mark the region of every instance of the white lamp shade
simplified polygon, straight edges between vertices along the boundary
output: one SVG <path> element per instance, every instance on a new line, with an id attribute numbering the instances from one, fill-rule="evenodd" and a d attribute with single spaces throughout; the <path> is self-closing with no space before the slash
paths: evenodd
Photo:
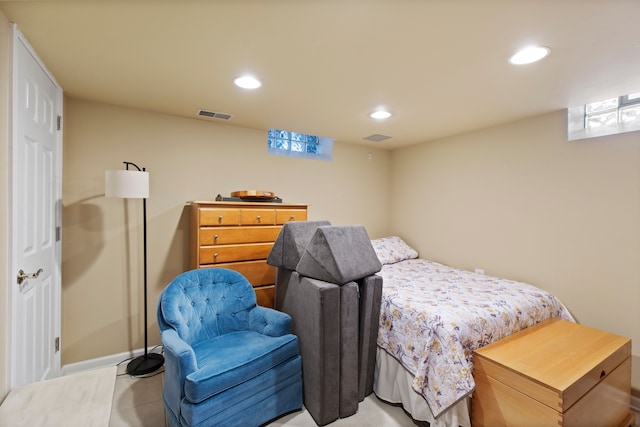
<path id="1" fill-rule="evenodd" d="M 135 171 L 120 169 L 118 170 L 107 170 L 105 174 L 105 196 L 119 198 L 149 198 L 149 173 L 145 171 Z"/>

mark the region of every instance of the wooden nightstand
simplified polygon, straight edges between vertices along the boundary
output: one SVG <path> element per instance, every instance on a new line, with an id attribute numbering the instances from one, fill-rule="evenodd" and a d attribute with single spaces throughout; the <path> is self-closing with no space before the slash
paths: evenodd
<path id="1" fill-rule="evenodd" d="M 472 423 L 473 427 L 524 426 L 629 426 L 634 424 L 634 416 L 630 409 L 631 369 L 631 341 L 626 338 L 564 320 L 553 318 L 474 351 L 473 373 L 476 386 L 472 400 Z"/>

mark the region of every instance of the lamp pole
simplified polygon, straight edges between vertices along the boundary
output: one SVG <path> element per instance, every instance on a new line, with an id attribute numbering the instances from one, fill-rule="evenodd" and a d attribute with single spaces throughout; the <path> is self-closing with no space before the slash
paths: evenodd
<path id="1" fill-rule="evenodd" d="M 129 375 L 136 376 L 145 375 L 155 371 L 164 365 L 164 358 L 161 354 L 148 352 L 147 299 L 147 287 L 148 283 L 147 268 L 147 224 L 146 197 L 143 197 L 143 278 L 144 306 L 144 355 L 137 357 L 130 361 L 127 366 L 126 370 Z M 146 172 L 146 167 L 142 169 L 135 164 L 130 162 L 122 162 L 126 165 L 126 170 L 129 170 L 129 166 L 133 166 L 140 172 Z"/>

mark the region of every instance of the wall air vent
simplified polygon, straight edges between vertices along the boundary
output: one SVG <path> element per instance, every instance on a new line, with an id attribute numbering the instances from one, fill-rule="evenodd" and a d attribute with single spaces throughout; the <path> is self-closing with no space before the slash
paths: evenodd
<path id="1" fill-rule="evenodd" d="M 389 136 L 378 134 L 374 134 L 364 138 L 362 139 L 376 142 L 380 142 L 392 138 Z"/>
<path id="2" fill-rule="evenodd" d="M 197 112 L 197 116 L 200 117 L 221 120 L 226 121 L 230 120 L 233 116 L 230 114 L 226 113 L 216 112 L 208 110 L 199 109 Z"/>

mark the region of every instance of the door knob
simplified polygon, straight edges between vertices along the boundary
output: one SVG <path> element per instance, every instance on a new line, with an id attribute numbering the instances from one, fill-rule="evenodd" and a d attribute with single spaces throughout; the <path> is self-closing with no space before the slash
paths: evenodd
<path id="1" fill-rule="evenodd" d="M 18 284 L 20 285 L 27 279 L 34 278 L 38 278 L 43 271 L 42 267 L 35 272 L 36 273 L 30 274 L 26 274 L 21 268 L 18 273 L 17 280 Z"/>

